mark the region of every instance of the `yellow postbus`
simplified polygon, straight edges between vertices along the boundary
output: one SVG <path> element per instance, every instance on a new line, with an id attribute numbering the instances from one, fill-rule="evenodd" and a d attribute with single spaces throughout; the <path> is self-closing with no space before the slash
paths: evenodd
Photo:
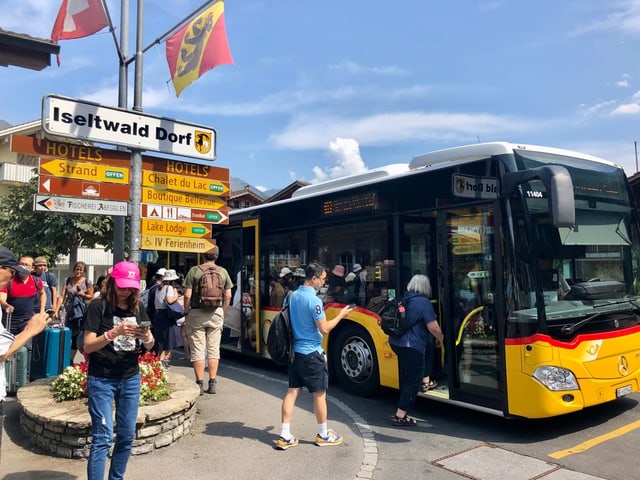
<path id="1" fill-rule="evenodd" d="M 354 394 L 370 395 L 380 387 L 398 388 L 397 360 L 378 324 L 380 307 L 389 296 L 401 298 L 412 274 L 428 274 L 434 287 L 433 300 L 445 338 L 443 348 L 436 351 L 435 365 L 440 377 L 438 387 L 419 395 L 507 417 L 543 418 L 569 413 L 638 392 L 640 371 L 640 298 L 636 297 L 639 236 L 636 216 L 624 170 L 616 164 L 584 154 L 553 148 L 497 142 L 446 149 L 417 156 L 408 163 L 396 164 L 300 188 L 291 198 L 231 212 L 228 226 L 215 234 L 222 251 L 219 261 L 237 281 L 236 303 L 225 322 L 223 348 L 268 358 L 265 341 L 270 321 L 280 308 L 270 304 L 270 279 L 286 266 L 292 272 L 315 260 L 331 269 L 341 264 L 348 273 L 356 263 L 363 267 L 357 308 L 327 337 L 325 346 L 332 378 Z M 343 304 L 330 298 L 324 306 L 330 319 Z"/>

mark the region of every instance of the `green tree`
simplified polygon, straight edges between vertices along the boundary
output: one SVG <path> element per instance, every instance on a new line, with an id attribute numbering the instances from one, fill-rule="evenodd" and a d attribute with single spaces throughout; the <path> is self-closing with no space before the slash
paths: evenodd
<path id="1" fill-rule="evenodd" d="M 34 211 L 33 200 L 38 188 L 38 178 L 34 176 L 29 183 L 21 183 L 10 186 L 8 195 L 4 196 L 0 205 L 0 244 L 12 249 L 18 255 L 41 255 L 46 257 L 53 266 L 58 255 L 70 255 L 71 264 L 76 263 L 78 247 L 94 248 L 98 245 L 104 246 L 106 250 L 111 250 L 113 242 L 113 222 L 110 216 L 82 214 L 68 214 Z"/>

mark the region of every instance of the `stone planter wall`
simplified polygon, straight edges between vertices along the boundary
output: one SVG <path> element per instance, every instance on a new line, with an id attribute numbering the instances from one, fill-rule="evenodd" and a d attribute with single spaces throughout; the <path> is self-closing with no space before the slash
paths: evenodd
<path id="1" fill-rule="evenodd" d="M 88 458 L 90 449 L 91 437 L 91 423 L 87 408 L 86 399 L 72 401 L 56 402 L 53 398 L 49 387 L 54 378 L 38 380 L 20 388 L 17 393 L 17 399 L 21 409 L 20 418 L 21 428 L 32 444 L 43 451 L 55 456 L 67 458 Z M 179 374 L 167 372 L 171 393 L 170 398 L 155 404 L 140 407 L 138 413 L 135 438 L 132 451 L 133 455 L 148 453 L 156 449 L 170 445 L 189 432 L 196 412 L 196 401 L 199 396 L 199 388 L 193 380 Z"/>

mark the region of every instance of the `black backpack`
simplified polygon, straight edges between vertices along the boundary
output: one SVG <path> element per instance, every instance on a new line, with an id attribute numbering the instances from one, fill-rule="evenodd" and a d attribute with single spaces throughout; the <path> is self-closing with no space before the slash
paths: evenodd
<path id="1" fill-rule="evenodd" d="M 291 330 L 289 308 L 288 303 L 276 316 L 272 321 L 268 331 L 267 340 L 267 346 L 270 357 L 277 365 L 287 365 L 293 363 L 294 354 L 293 349 L 293 335 Z"/>
<path id="2" fill-rule="evenodd" d="M 411 329 L 413 325 L 408 324 L 408 321 L 406 313 L 406 308 L 402 301 L 399 301 L 393 298 L 386 301 L 380 313 L 380 326 L 385 334 L 392 336 L 401 336 L 408 332 Z"/>

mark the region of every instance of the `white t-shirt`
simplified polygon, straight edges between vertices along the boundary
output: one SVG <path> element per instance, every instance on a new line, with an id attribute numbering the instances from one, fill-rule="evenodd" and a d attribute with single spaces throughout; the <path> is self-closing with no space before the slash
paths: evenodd
<path id="1" fill-rule="evenodd" d="M 8 332 L 1 323 L 2 315 L 0 310 L 0 354 L 4 354 L 8 350 L 14 339 L 13 335 Z M 0 402 L 6 397 L 7 384 L 6 386 L 5 366 L 5 362 L 0 362 Z"/>

